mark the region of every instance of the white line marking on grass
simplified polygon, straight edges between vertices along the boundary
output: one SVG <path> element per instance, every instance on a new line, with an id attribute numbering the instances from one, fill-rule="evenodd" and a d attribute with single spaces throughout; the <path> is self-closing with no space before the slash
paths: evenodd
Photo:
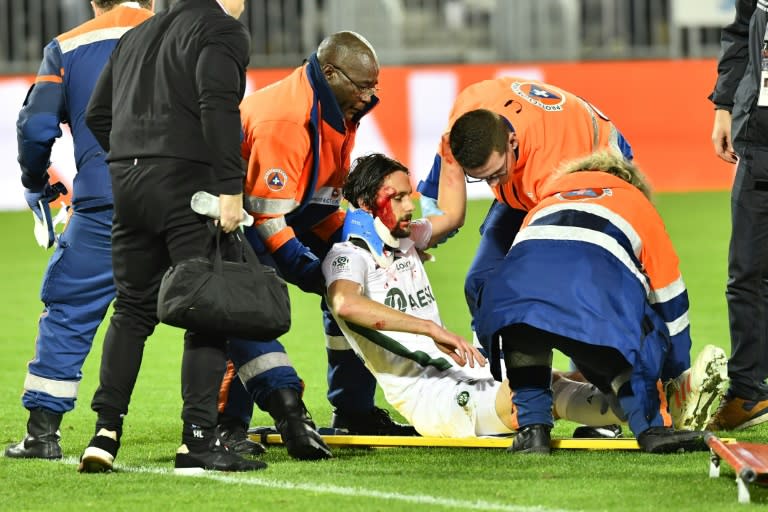
<path id="1" fill-rule="evenodd" d="M 472 501 L 444 498 L 420 494 L 408 494 L 375 490 L 356 487 L 346 487 L 327 484 L 314 484 L 298 483 L 258 478 L 240 478 L 224 475 L 207 473 L 200 476 L 222 482 L 229 483 L 246 484 L 276 489 L 297 490 L 334 495 L 371 498 L 389 501 L 399 501 L 422 505 L 432 505 L 456 508 L 462 510 L 474 510 L 508 512 L 567 512 L 555 509 L 548 509 L 538 506 L 533 507 L 501 504 L 480 500 Z"/>
<path id="2" fill-rule="evenodd" d="M 464 510 L 511 512 L 572 512 L 565 509 L 554 509 L 541 506 L 526 506 L 495 503 L 482 500 L 468 501 L 421 494 L 408 494 L 353 487 L 348 487 L 325 484 L 300 483 L 260 478 L 250 478 L 246 476 L 237 477 L 222 473 L 209 471 L 198 475 L 177 475 L 171 470 L 159 468 L 143 467 L 132 467 L 119 465 L 115 468 L 117 472 L 149 473 L 190 478 L 205 478 L 229 484 L 250 485 L 275 489 L 295 490 L 340 496 L 363 497 L 392 501 L 398 501 L 423 505 L 431 505 L 449 507 Z M 67 458 L 62 461 L 68 463 L 79 463 L 76 459 Z"/>

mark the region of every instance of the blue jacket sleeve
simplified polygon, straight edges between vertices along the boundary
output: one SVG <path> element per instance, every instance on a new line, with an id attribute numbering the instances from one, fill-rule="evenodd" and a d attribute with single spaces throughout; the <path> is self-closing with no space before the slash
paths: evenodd
<path id="1" fill-rule="evenodd" d="M 271 255 L 274 260 L 280 272 L 287 281 L 296 285 L 304 291 L 324 295 L 325 287 L 321 266 L 321 260 L 296 238 L 292 238 Z"/>
<path id="2" fill-rule="evenodd" d="M 689 304 L 687 290 L 683 287 L 678 293 L 670 297 L 666 297 L 651 304 L 652 308 L 665 323 L 671 339 L 670 351 L 665 361 L 661 377 L 664 382 L 678 376 L 685 370 L 690 367 L 690 352 L 692 344 L 690 333 L 690 326 L 688 318 Z"/>
<path id="3" fill-rule="evenodd" d="M 420 181 L 417 187 L 418 192 L 424 196 L 434 199 L 438 198 L 439 183 L 441 164 L 441 158 L 439 154 L 436 154 L 434 159 L 432 168 L 427 176 L 424 180 Z"/>
<path id="4" fill-rule="evenodd" d="M 618 148 L 625 159 L 629 161 L 633 161 L 634 156 L 632 147 L 628 140 L 624 137 L 622 133 L 617 131 L 617 144 Z"/>
<path id="5" fill-rule="evenodd" d="M 62 55 L 58 44 L 55 39 L 44 50 L 44 56 L 34 85 L 30 88 L 19 115 L 17 123 L 18 158 L 22 173 L 21 181 L 25 188 L 38 191 L 47 183 L 51 149 L 56 139 L 62 135 L 60 123 L 68 122 L 65 106 L 62 70 Z"/>

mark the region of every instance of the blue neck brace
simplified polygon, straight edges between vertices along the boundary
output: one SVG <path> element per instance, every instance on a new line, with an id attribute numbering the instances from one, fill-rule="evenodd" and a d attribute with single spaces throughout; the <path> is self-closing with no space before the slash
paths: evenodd
<path id="1" fill-rule="evenodd" d="M 351 239 L 358 239 L 365 243 L 377 263 L 382 267 L 388 267 L 394 260 L 393 250 L 385 251 L 385 248 L 396 249 L 400 247 L 400 241 L 392 236 L 389 230 L 378 217 L 374 218 L 372 214 L 364 210 L 350 208 L 346 214 L 345 221 L 342 230 L 342 241 L 347 241 Z"/>

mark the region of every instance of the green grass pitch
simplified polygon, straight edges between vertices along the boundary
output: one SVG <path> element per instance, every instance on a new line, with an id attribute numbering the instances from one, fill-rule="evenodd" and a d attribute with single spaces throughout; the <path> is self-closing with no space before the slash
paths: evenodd
<path id="1" fill-rule="evenodd" d="M 252 474 L 214 474 L 203 477 L 179 477 L 172 475 L 173 457 L 180 440 L 180 357 L 183 339 L 179 330 L 160 325 L 146 345 L 144 362 L 128 416 L 115 474 L 79 475 L 75 463 L 92 433 L 95 416 L 88 406 L 97 383 L 103 326 L 84 369 L 77 408 L 64 419 L 62 430 L 63 462 L 23 461 L 0 458 L 0 510 L 235 510 L 320 512 L 325 511 L 544 511 L 702 511 L 734 510 L 737 504 L 732 470 L 724 465 L 720 479 L 709 479 L 707 453 L 658 456 L 635 452 L 556 451 L 551 457 L 513 456 L 501 450 L 434 448 L 336 449 L 332 461 L 294 462 L 281 446 L 270 447 L 264 458 L 269 464 L 268 470 Z M 23 435 L 27 413 L 19 403 L 27 361 L 33 357 L 37 317 L 41 309 L 38 297 L 40 280 L 49 253 L 37 248 L 32 236 L 32 219 L 29 212 L 0 213 L 4 241 L 0 259 L 0 440 L 3 448 Z M 729 198 L 726 192 L 658 195 L 656 201 L 678 250 L 690 297 L 694 356 L 706 342 L 729 348 L 724 294 L 729 226 Z M 477 244 L 477 227 L 487 209 L 488 201 L 471 202 L 466 225 L 454 239 L 434 251 L 437 261 L 427 266 L 443 319 L 449 328 L 469 337 L 470 331 L 463 296 L 463 278 Z M 329 424 L 331 410 L 325 398 L 325 351 L 317 298 L 293 290 L 294 328 L 283 340 L 295 365 L 307 384 L 305 400 L 319 426 Z M 741 440 L 768 443 L 768 427 L 758 427 L 743 433 L 728 433 Z M 768 504 L 768 491 L 752 489 L 752 502 Z M 575 425 L 561 422 L 553 435 L 567 438 Z M 252 425 L 270 424 L 268 414 L 256 411 Z M 557 357 L 555 365 L 566 366 L 565 358 Z"/>

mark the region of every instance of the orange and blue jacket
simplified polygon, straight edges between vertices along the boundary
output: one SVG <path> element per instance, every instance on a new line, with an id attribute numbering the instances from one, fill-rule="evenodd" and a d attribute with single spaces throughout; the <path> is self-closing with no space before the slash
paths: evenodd
<path id="1" fill-rule="evenodd" d="M 267 251 L 273 255 L 281 268 L 281 261 L 311 251 L 302 241 L 304 237 L 328 242 L 343 226 L 344 213 L 340 208 L 342 187 L 350 166 L 350 159 L 360 118 L 378 103 L 376 96 L 351 122 L 346 120 L 322 72 L 317 56 L 313 54 L 306 63 L 281 80 L 249 95 L 240 104 L 243 129 L 242 156 L 248 161 L 245 189 L 245 208 L 254 218 L 255 228 Z"/>
<path id="2" fill-rule="evenodd" d="M 53 39 L 44 49 L 44 55 L 35 82 L 28 92 L 17 121 L 18 157 L 22 173 L 22 184 L 27 188 L 35 189 L 47 183 L 51 149 L 56 139 L 62 135 L 60 123 L 69 124 L 74 141 L 75 161 L 78 172 L 74 180 L 72 203 L 76 209 L 112 205 L 111 183 L 104 152 L 85 123 L 85 111 L 97 80 L 121 36 L 129 30 L 152 16 L 152 12 L 143 8 L 118 5 L 108 11 Z"/>
<path id="3" fill-rule="evenodd" d="M 661 375 L 663 380 L 675 377 L 690 366 L 690 335 L 688 294 L 679 269 L 679 260 L 661 217 L 651 203 L 637 188 L 615 176 L 602 172 L 576 172 L 553 179 L 539 190 L 542 196 L 539 204 L 529 211 L 507 257 L 487 280 L 476 319 L 479 336 L 491 336 L 506 325 L 521 323 L 587 343 L 612 347 L 620 351 L 633 366 L 649 358 L 655 361 L 649 378 L 652 383 Z M 644 346 L 644 338 L 655 332 L 658 352 L 653 354 L 653 345 Z"/>
<path id="4" fill-rule="evenodd" d="M 495 198 L 513 208 L 527 211 L 537 203 L 541 196 L 541 188 L 548 178 L 563 162 L 588 155 L 600 149 L 610 149 L 623 154 L 625 158 L 632 159 L 631 147 L 609 119 L 596 108 L 580 97 L 549 84 L 532 80 L 510 77 L 502 77 L 472 84 L 459 93 L 451 112 L 446 135 L 457 119 L 467 112 L 479 109 L 486 109 L 501 115 L 508 123 L 517 136 L 519 145 L 516 151 L 517 162 L 507 183 L 492 187 Z M 452 159 L 453 155 L 442 152 L 451 150 L 441 144 L 428 177 L 419 184 L 418 191 L 429 197 L 436 198 L 442 159 Z"/>

